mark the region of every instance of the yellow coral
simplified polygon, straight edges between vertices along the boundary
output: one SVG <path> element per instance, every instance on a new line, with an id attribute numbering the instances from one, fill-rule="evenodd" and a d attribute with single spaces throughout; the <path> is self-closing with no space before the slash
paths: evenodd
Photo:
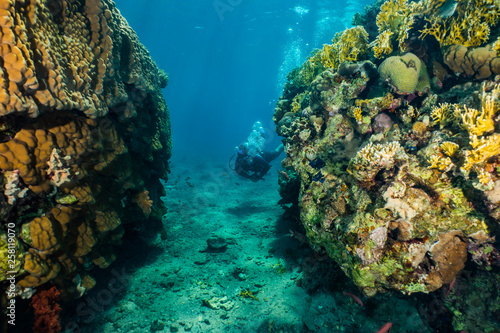
<path id="1" fill-rule="evenodd" d="M 406 0 L 388 0 L 381 6 L 381 10 L 377 16 L 376 23 L 379 29 L 379 35 L 373 45 L 376 58 L 380 58 L 385 54 L 391 54 L 392 48 L 390 52 L 388 46 L 391 46 L 392 42 L 391 39 L 397 40 L 400 50 L 404 52 L 406 48 L 405 42 L 408 37 L 408 31 L 412 28 L 414 21 L 414 13 L 422 12 L 423 8 L 422 3 L 412 2 L 410 3 Z"/>
<path id="2" fill-rule="evenodd" d="M 326 68 L 332 68 L 336 69 L 341 64 L 346 61 L 358 61 L 367 54 L 368 46 L 368 34 L 362 26 L 357 26 L 346 30 L 341 34 L 337 34 L 332 41 L 333 45 L 325 44 L 320 52 L 320 57 L 322 65 Z"/>
<path id="3" fill-rule="evenodd" d="M 478 110 L 471 108 L 467 108 L 464 104 L 464 108 L 465 112 L 462 115 L 463 127 L 470 133 L 474 135 L 478 135 L 480 136 L 486 133 L 490 132 L 494 130 L 494 125 L 493 121 L 490 116 L 487 115 L 483 110 L 480 114 Z"/>
<path id="4" fill-rule="evenodd" d="M 492 185 L 493 181 L 492 177 L 490 173 L 481 168 L 479 171 L 478 176 L 478 182 L 485 186 L 489 186 Z"/>
<path id="5" fill-rule="evenodd" d="M 358 123 L 362 122 L 362 111 L 361 107 L 351 107 L 349 110 L 348 115 L 354 118 L 355 118 Z"/>
<path id="6" fill-rule="evenodd" d="M 492 0 L 476 0 L 472 1 L 466 0 L 458 0 L 455 14 L 445 17 L 438 15 L 429 15 L 433 18 L 428 20 L 429 23 L 421 32 L 420 38 L 430 35 L 434 36 L 442 46 L 455 44 L 470 47 L 478 46 L 487 42 L 490 34 L 490 27 L 496 25 L 499 20 L 500 2 Z M 429 1 L 426 9 L 432 13 L 434 9 L 439 9 L 440 5 L 436 6 L 436 1 Z"/>
<path id="7" fill-rule="evenodd" d="M 403 22 L 404 18 L 408 8 L 408 4 L 407 0 L 388 0 L 381 5 L 380 11 L 376 19 L 376 23 L 380 31 L 390 30 L 397 31 L 399 27 Z"/>
<path id="8" fill-rule="evenodd" d="M 452 156 L 458 151 L 459 145 L 453 142 L 447 141 L 445 141 L 440 145 L 440 149 L 447 155 L 451 157 Z"/>
<path id="9" fill-rule="evenodd" d="M 393 34 L 393 32 L 389 30 L 385 30 L 385 31 L 378 35 L 375 41 L 369 45 L 373 48 L 373 50 L 376 58 L 381 58 L 385 55 L 388 55 L 393 52 L 392 44 L 391 41 L 391 37 Z"/>
<path id="10" fill-rule="evenodd" d="M 498 38 L 492 46 L 492 50 L 496 51 L 499 56 L 500 56 L 500 37 L 498 37 Z"/>
<path id="11" fill-rule="evenodd" d="M 425 124 L 425 123 L 418 121 L 413 124 L 412 129 L 413 133 L 418 136 L 421 136 L 427 132 L 427 127 Z"/>
<path id="12" fill-rule="evenodd" d="M 453 164 L 450 158 L 438 155 L 433 155 L 429 157 L 428 162 L 431 166 L 428 168 L 437 169 L 441 171 L 449 171 Z"/>
<path id="13" fill-rule="evenodd" d="M 500 96 L 500 85 L 496 85 L 491 94 L 486 94 L 483 85 L 482 105 L 481 112 L 472 108 L 467 108 L 464 104 L 464 111 L 461 115 L 463 126 L 471 135 L 481 136 L 494 130 L 494 125 L 493 116 L 498 110 L 495 100 Z"/>
<path id="14" fill-rule="evenodd" d="M 499 154 L 500 152 L 500 134 L 496 133 L 490 136 L 478 138 L 476 135 L 472 135 L 470 140 L 470 144 L 474 150 L 469 151 L 465 151 L 465 156 L 466 160 L 462 168 L 467 171 L 477 164 L 482 164 L 490 158 Z"/>
<path id="15" fill-rule="evenodd" d="M 446 125 L 456 120 L 455 111 L 454 113 L 455 108 L 455 104 L 444 103 L 442 103 L 437 106 L 432 107 L 431 113 L 430 115 L 434 122 L 434 125 L 439 123 L 442 129 L 445 125 Z"/>
<path id="16" fill-rule="evenodd" d="M 244 290 L 239 293 L 239 295 L 240 297 L 245 298 L 251 298 L 255 300 L 260 302 L 260 300 L 254 295 L 252 291 L 248 290 Z"/>

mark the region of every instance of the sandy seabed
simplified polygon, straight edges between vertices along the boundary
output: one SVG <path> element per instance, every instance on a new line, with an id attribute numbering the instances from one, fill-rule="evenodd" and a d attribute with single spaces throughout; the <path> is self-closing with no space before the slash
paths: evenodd
<path id="1" fill-rule="evenodd" d="M 392 332 L 428 332 L 417 312 L 414 301 L 398 294 L 387 294 L 368 299 L 361 296 L 358 290 L 329 258 L 313 252 L 300 237 L 290 237 L 290 230 L 300 233 L 300 225 L 279 203 L 277 172 L 279 162 L 275 161 L 265 180 L 255 183 L 239 177 L 225 165 L 213 165 L 184 161 L 172 164 L 172 173 L 165 187 L 167 195 L 163 198 L 169 211 L 164 218 L 166 237 L 148 231 L 147 226 L 135 230 L 137 237 L 127 237 L 131 242 L 117 253 L 118 260 L 106 270 L 93 269 L 98 283 L 93 290 L 76 302 L 74 313 L 65 315 L 65 331 L 96 332 L 349 332 L 377 332 L 387 321 L 394 324 Z M 362 298 L 363 308 L 342 292 L 350 292 Z"/>

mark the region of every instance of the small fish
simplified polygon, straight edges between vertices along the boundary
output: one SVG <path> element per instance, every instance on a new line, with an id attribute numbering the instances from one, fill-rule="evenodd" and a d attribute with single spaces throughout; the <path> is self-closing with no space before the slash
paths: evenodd
<path id="1" fill-rule="evenodd" d="M 450 283 L 447 291 L 445 297 L 448 297 L 449 294 L 452 290 L 456 282 L 456 276 L 451 283 Z"/>
<path id="2" fill-rule="evenodd" d="M 390 331 L 392 327 L 393 324 L 391 322 L 387 322 L 389 323 L 384 324 L 380 330 L 375 333 L 386 333 Z"/>
<path id="3" fill-rule="evenodd" d="M 364 305 L 361 299 L 357 296 L 349 292 L 343 292 L 344 295 L 348 296 L 353 299 L 353 301 L 362 307 L 364 307 Z M 381 331 L 384 332 L 388 332 L 386 331 Z M 379 333 L 378 331 L 377 333 Z M 392 327 L 392 324 L 391 325 Z"/>
<path id="4" fill-rule="evenodd" d="M 439 10 L 436 15 L 437 16 L 441 16 L 439 17 L 446 18 L 451 16 L 454 14 L 457 7 L 458 2 L 455 0 L 446 0 L 441 6 L 439 9 Z"/>
<path id="5" fill-rule="evenodd" d="M 307 240 L 305 236 L 301 233 L 294 231 L 290 229 L 289 228 L 290 235 L 289 233 L 289 237 L 297 239 L 299 242 L 303 243 L 307 243 Z"/>
<path id="6" fill-rule="evenodd" d="M 285 171 L 281 170 L 279 170 L 278 173 L 278 175 L 281 175 L 285 180 L 289 180 L 289 176 Z"/>

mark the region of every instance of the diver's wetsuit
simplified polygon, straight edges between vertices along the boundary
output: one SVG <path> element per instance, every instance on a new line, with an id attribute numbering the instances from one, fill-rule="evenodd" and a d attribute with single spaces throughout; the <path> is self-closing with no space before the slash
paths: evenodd
<path id="1" fill-rule="evenodd" d="M 281 147 L 276 150 L 272 151 L 264 151 L 260 153 L 253 157 L 248 155 L 243 149 L 238 151 L 235 163 L 235 170 L 237 174 L 241 176 L 256 182 L 264 178 L 262 178 L 269 170 L 271 166 L 269 163 L 278 157 L 282 151 Z"/>

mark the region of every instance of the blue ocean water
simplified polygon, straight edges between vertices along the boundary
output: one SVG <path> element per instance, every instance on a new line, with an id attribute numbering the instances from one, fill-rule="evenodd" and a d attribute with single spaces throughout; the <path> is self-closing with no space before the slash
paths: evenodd
<path id="1" fill-rule="evenodd" d="M 333 36 L 351 25 L 353 14 L 364 11 L 364 7 L 371 2 L 367 0 L 329 1 L 255 1 L 243 0 L 175 1 L 153 0 L 139 4 L 134 0 L 116 0 L 117 7 L 128 21 L 159 66 L 168 73 L 170 81 L 164 92 L 171 114 L 173 149 L 173 161 L 187 157 L 195 157 L 225 160 L 233 154 L 235 146 L 245 141 L 255 121 L 260 121 L 268 134 L 267 144 L 271 149 L 279 144 L 279 140 L 274 134 L 273 113 L 276 100 L 281 94 L 287 73 L 297 66 L 301 65 L 312 50 L 330 42 Z"/>

